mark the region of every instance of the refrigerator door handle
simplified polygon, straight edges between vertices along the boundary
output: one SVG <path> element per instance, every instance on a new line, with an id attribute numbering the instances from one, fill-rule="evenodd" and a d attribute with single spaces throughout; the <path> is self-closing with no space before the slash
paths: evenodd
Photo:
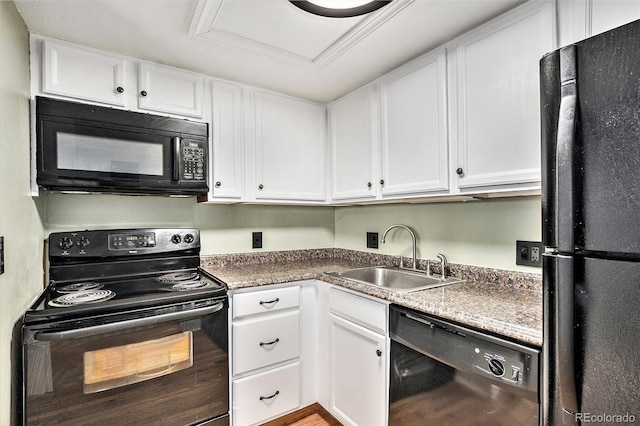
<path id="1" fill-rule="evenodd" d="M 556 146 L 556 196 L 555 205 L 557 209 L 556 213 L 557 247 L 560 252 L 571 253 L 575 252 L 574 231 L 575 218 L 574 213 L 574 152 L 576 129 L 577 108 L 578 102 L 577 96 L 576 67 L 576 47 L 572 45 L 561 49 L 560 58 L 561 100 L 560 105 Z"/>
<path id="2" fill-rule="evenodd" d="M 564 411 L 572 415 L 579 413 L 575 375 L 574 322 L 574 261 L 573 257 L 558 255 L 558 266 L 556 279 L 557 287 L 557 351 L 558 371 L 561 403 Z"/>

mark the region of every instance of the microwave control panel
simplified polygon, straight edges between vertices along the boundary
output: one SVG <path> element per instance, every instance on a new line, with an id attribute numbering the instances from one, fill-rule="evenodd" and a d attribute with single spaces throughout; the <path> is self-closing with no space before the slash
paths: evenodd
<path id="1" fill-rule="evenodd" d="M 181 180 L 194 181 L 202 181 L 206 180 L 206 171 L 205 162 L 206 158 L 205 141 L 183 140 L 181 150 Z"/>

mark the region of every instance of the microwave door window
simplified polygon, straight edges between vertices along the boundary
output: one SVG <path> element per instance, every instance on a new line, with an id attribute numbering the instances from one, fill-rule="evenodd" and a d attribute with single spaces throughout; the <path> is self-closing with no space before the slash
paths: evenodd
<path id="1" fill-rule="evenodd" d="M 63 170 L 91 171 L 109 173 L 119 173 L 135 175 L 164 176 L 163 163 L 163 145 L 159 143 L 148 143 L 122 139 L 57 132 L 57 169 Z"/>

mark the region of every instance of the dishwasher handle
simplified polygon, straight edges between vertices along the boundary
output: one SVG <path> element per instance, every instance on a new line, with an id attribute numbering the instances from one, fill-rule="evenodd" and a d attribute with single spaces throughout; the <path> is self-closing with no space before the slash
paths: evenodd
<path id="1" fill-rule="evenodd" d="M 412 320 L 417 321 L 428 326 L 432 329 L 436 328 L 447 332 L 455 334 L 462 337 L 466 337 L 466 334 L 452 328 L 449 328 L 443 325 L 438 324 L 427 319 L 410 313 L 404 313 L 404 312 L 400 315 Z"/>

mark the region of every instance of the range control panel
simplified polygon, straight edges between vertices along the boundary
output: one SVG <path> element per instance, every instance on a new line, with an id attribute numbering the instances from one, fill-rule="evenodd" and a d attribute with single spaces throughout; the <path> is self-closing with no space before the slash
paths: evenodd
<path id="1" fill-rule="evenodd" d="M 200 237 L 199 230 L 194 228 L 160 228 L 158 229 L 137 229 L 84 231 L 53 233 L 49 236 L 49 257 L 94 257 L 127 256 L 191 250 L 200 251 Z"/>

